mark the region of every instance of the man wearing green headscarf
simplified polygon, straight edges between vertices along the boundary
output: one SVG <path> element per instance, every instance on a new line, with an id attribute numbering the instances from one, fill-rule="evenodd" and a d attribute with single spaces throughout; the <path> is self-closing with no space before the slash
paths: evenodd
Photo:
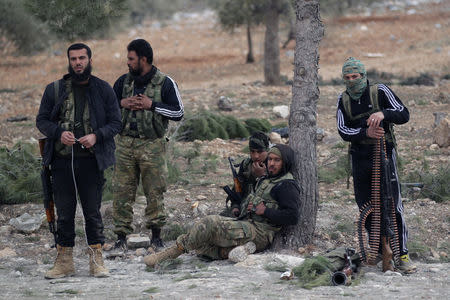
<path id="1" fill-rule="evenodd" d="M 347 89 L 339 96 L 336 119 L 338 131 L 342 139 L 351 143 L 350 150 L 352 161 L 352 171 L 354 186 L 355 199 L 360 209 L 364 207 L 371 200 L 373 162 L 372 155 L 375 144 L 384 136 L 386 140 L 386 148 L 392 174 L 391 178 L 395 179 L 391 184 L 394 201 L 399 245 L 400 249 L 400 264 L 395 267 L 404 273 L 413 273 L 417 267 L 409 260 L 407 245 L 407 229 L 403 215 L 403 207 L 401 199 L 397 170 L 397 155 L 393 130 L 393 124 L 400 125 L 409 121 L 409 111 L 391 89 L 383 84 L 370 85 L 366 75 L 364 64 L 360 61 L 350 56 L 345 62 L 342 68 L 342 76 Z M 370 230 L 370 215 L 365 229 Z"/>
<path id="2" fill-rule="evenodd" d="M 144 257 L 144 261 L 148 266 L 152 267 L 164 260 L 173 259 L 186 252 L 195 250 L 197 254 L 213 259 L 226 259 L 231 250 L 243 245 L 249 252 L 261 251 L 270 246 L 276 233 L 285 225 L 293 225 L 298 224 L 300 188 L 294 179 L 291 172 L 294 164 L 294 151 L 287 145 L 277 144 L 268 151 L 267 174 L 258 180 L 255 187 L 247 197 L 241 202 L 239 218 L 235 218 L 213 215 L 208 216 L 195 223 L 186 233 L 178 237 L 175 245 L 157 253 Z"/>

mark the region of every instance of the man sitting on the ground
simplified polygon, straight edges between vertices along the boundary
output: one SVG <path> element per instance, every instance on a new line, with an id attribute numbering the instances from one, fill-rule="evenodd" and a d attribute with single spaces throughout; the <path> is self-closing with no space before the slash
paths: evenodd
<path id="1" fill-rule="evenodd" d="M 253 242 L 256 246 L 256 251 L 262 251 L 269 247 L 273 240 L 275 233 L 280 230 L 282 225 L 294 225 L 298 223 L 299 209 L 299 200 L 300 188 L 290 173 L 294 163 L 294 151 L 287 145 L 277 144 L 268 151 L 268 158 L 267 165 L 268 175 L 259 179 L 253 191 L 242 201 L 238 219 L 219 216 L 207 216 L 194 225 L 187 233 L 179 236 L 176 241 L 176 245 L 168 248 L 161 252 L 145 256 L 144 261 L 148 266 L 152 267 L 164 260 L 173 259 L 186 252 L 196 250 L 196 254 L 215 259 L 228 259 L 228 254 L 234 247 Z"/>

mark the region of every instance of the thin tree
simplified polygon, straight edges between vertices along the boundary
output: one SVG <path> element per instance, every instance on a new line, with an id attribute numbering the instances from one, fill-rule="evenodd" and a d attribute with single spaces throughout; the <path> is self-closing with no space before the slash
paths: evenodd
<path id="1" fill-rule="evenodd" d="M 294 176 L 301 187 L 299 203 L 300 203 L 299 225 L 284 228 L 276 237 L 273 245 L 274 249 L 288 248 L 295 249 L 312 241 L 316 223 L 319 195 L 318 191 L 317 168 L 316 139 L 316 107 L 319 96 L 318 81 L 319 44 L 324 34 L 324 28 L 320 19 L 319 0 L 296 0 L 294 5 L 296 13 L 296 43 L 294 61 L 294 78 L 292 90 L 293 96 L 290 111 L 289 125 L 290 133 L 289 143 L 296 153 Z"/>
<path id="2" fill-rule="evenodd" d="M 271 85 L 275 85 L 280 84 L 280 61 L 279 38 L 278 30 L 279 28 L 280 2 L 277 0 L 269 0 L 266 7 L 265 14 L 265 23 L 266 27 L 264 45 L 264 74 L 265 84 Z"/>

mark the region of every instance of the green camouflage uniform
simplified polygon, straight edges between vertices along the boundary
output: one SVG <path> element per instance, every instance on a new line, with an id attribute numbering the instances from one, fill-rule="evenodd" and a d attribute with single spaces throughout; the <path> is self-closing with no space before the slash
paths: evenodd
<path id="1" fill-rule="evenodd" d="M 115 227 L 114 232 L 118 234 L 128 234 L 133 232 L 132 224 L 133 216 L 132 206 L 135 201 L 137 188 L 141 178 L 143 188 L 147 201 L 145 212 L 146 228 L 160 228 L 166 223 L 166 216 L 164 212 L 163 194 L 166 190 L 167 167 L 166 160 L 166 140 L 164 136 L 168 124 L 168 120 L 156 112 L 148 110 L 136 111 L 136 118 L 132 115 L 128 109 L 122 108 L 122 121 L 123 129 L 116 139 L 117 148 L 116 153 L 116 165 L 113 178 L 113 206 L 114 210 L 113 217 Z M 161 102 L 161 86 L 166 76 L 158 70 L 145 89 L 145 94 L 155 102 Z M 124 84 L 122 98 L 132 97 L 134 88 L 131 75 L 127 75 Z M 130 128 L 131 121 L 137 123 L 137 131 Z"/>
<path id="2" fill-rule="evenodd" d="M 283 176 L 274 178 L 267 178 L 258 185 L 255 191 L 248 195 L 242 202 L 240 220 L 222 216 L 208 216 L 202 219 L 197 223 L 185 234 L 178 237 L 177 242 L 185 251 L 195 250 L 200 255 L 206 256 L 212 259 L 224 259 L 221 249 L 228 250 L 251 241 L 255 243 L 257 252 L 265 249 L 272 243 L 275 233 L 280 230 L 281 226 L 271 224 L 267 218 L 263 216 L 259 216 L 253 213 L 247 214 L 247 207 L 250 202 L 255 206 L 261 202 L 264 202 L 267 208 L 278 209 L 278 203 L 270 194 L 272 188 L 282 181 L 293 179 L 291 173 L 287 173 Z"/>

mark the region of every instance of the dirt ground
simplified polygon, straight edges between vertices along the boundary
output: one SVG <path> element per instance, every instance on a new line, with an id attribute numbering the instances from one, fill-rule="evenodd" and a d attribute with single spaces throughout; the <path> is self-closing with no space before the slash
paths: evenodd
<path id="1" fill-rule="evenodd" d="M 425 162 L 432 172 L 441 166 L 449 165 L 450 149 L 432 147 L 433 112 L 450 112 L 450 81 L 441 79 L 450 73 L 450 6 L 447 0 L 418 9 L 414 15 L 403 11 L 387 12 L 369 17 L 357 16 L 323 19 L 326 30 L 320 49 L 320 75 L 323 80 L 338 78 L 342 64 L 348 56 L 358 57 L 366 64 L 366 68 L 402 76 L 416 76 L 422 73 L 430 73 L 435 80 L 434 86 L 390 86 L 410 110 L 411 118 L 409 123 L 396 127 L 399 154 L 403 159 L 403 174 L 422 168 Z M 227 113 L 242 119 L 255 116 L 268 119 L 273 125 L 288 122 L 273 115 L 272 106 L 291 103 L 291 86 L 263 86 L 263 28 L 255 28 L 254 33 L 256 64 L 245 64 L 246 45 L 245 30 L 238 30 L 232 35 L 221 31 L 209 12 L 158 25 L 150 21 L 143 26 L 131 28 L 111 39 L 85 41 L 93 50 L 94 74 L 112 83 L 126 71 L 126 45 L 132 39 L 141 37 L 151 41 L 155 55 L 155 65 L 178 82 L 187 116 L 203 109 L 218 113 L 217 102 L 220 96 L 227 96 L 235 102 L 236 110 Z M 30 57 L 9 54 L 1 56 L 0 65 L 0 146 L 10 147 L 18 141 L 37 139 L 40 135 L 33 124 L 45 85 L 61 77 L 68 67 L 65 52 L 67 44 L 58 44 L 41 55 Z M 225 194 L 220 187 L 231 182 L 226 156 L 244 157 L 245 140 L 214 141 L 196 143 L 202 156 L 217 155 L 216 159 L 193 177 L 185 158 L 187 152 L 195 147 L 194 143 L 172 142 L 174 157 L 183 173 L 184 181 L 170 186 L 166 195 L 166 207 L 169 214 L 169 223 L 182 225 L 206 214 L 218 213 L 224 207 Z M 447 262 L 450 248 L 448 237 L 450 217 L 448 203 L 438 203 L 409 193 L 403 198 L 410 238 L 410 250 L 413 258 L 422 262 Z M 345 179 L 331 184 L 319 182 L 320 198 L 316 232 L 313 244 L 301 250 L 303 255 L 342 245 L 356 246 L 355 223 L 357 212 L 352 189 L 347 189 Z M 320 86 L 320 98 L 317 106 L 319 127 L 325 130 L 325 138 L 317 144 L 319 166 L 335 160 L 340 150 L 335 147 L 341 142 L 334 123 L 337 96 L 344 86 Z M 2 233 L 1 250 L 7 247 L 14 249 L 18 256 L 35 257 L 46 267 L 52 260 L 52 251 L 42 254 L 42 249 L 51 243 L 51 235 L 43 228 L 33 235 L 25 235 L 15 232 Z M 39 205 L 0 206 L 0 225 L 6 226 L 10 218 L 18 216 L 27 211 L 39 212 Z M 280 52 L 282 74 L 292 79 L 294 42 Z M 102 209 L 105 216 L 105 231 L 109 243 L 113 242 L 111 219 L 111 202 L 105 202 Z M 28 120 L 20 122 L 6 122 L 9 117 L 26 116 Z M 142 216 L 136 216 L 136 232 L 147 233 L 139 224 Z M 137 203 L 136 211 L 142 211 L 142 203 Z M 282 30 L 281 42 L 285 36 L 288 30 Z M 198 209 L 192 209 L 192 205 L 198 201 Z M 77 244 L 83 244 L 82 238 L 77 238 Z"/>

